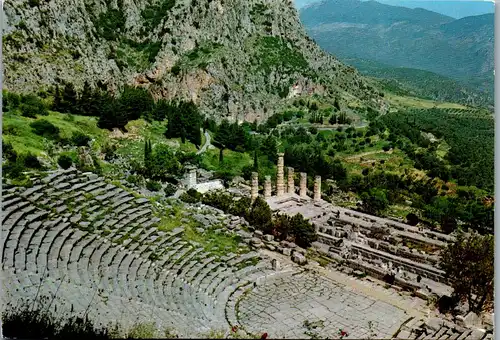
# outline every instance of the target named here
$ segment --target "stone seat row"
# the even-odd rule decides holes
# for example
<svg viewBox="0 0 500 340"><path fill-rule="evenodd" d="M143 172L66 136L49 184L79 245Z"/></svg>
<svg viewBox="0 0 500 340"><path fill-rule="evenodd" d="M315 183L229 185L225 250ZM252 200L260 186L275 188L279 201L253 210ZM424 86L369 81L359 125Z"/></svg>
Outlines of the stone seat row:
<svg viewBox="0 0 500 340"><path fill-rule="evenodd" d="M173 311L183 306L186 299L191 298L187 315L199 315L197 325L205 325L207 317L218 326L223 326L224 307L223 298L229 294L235 281L242 280L253 271L258 271L260 267L244 268L235 273L227 268L227 264L215 261L199 250L188 258L176 254L169 263L182 278L184 286L173 276L168 277L175 285L169 290L166 285L160 284L147 275L154 271L154 264L143 257L132 257L130 252L124 256L125 248L114 245L106 238L70 227L71 223L65 222L63 218L40 222L35 219L28 224L18 223L11 219L9 230L16 230L9 239L10 243L20 242L22 247L13 244L3 248L10 250L15 246L23 251L12 251L9 259L4 255L4 267L14 267L14 274L24 278L17 284L32 288L39 285L39 277L46 274L64 279L64 283L77 282L71 290L72 294L77 292L84 295L89 292L89 287L95 287L116 297L115 291L120 293L119 298L132 298L141 302L147 292L156 294L145 299L151 301L170 301L168 293L177 296L174 292L179 292L179 304L170 309ZM106 280L101 280L96 284L96 278L100 275L99 268L115 268L118 275L108 276ZM182 245L188 255L193 254L193 247L185 247L185 241ZM205 287L214 296L210 298L198 287ZM199 261L191 261L197 254L202 255ZM171 240L181 244L181 239L173 236ZM33 212L27 209L20 218ZM191 269L182 276L184 267ZM239 263L229 259L234 267ZM244 261L252 257L248 256L240 259ZM167 240L163 239L164 245L168 247ZM162 292L158 292L157 287L162 287ZM141 251L146 255L145 248ZM223 308L215 309L217 305ZM80 308L85 304L79 303ZM101 258L106 260L101 263ZM95 244L99 244L97 250ZM192 326L189 322L186 326Z"/></svg>

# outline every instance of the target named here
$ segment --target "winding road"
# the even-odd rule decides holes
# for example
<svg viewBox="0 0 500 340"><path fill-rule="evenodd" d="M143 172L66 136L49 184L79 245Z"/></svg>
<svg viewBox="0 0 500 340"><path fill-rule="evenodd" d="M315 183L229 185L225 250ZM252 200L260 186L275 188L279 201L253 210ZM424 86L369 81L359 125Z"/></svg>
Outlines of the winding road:
<svg viewBox="0 0 500 340"><path fill-rule="evenodd" d="M207 132L206 130L204 134L206 139L204 144L201 149L196 152L197 155L204 153L211 144L211 138L209 132L208 134L208 130Z"/></svg>

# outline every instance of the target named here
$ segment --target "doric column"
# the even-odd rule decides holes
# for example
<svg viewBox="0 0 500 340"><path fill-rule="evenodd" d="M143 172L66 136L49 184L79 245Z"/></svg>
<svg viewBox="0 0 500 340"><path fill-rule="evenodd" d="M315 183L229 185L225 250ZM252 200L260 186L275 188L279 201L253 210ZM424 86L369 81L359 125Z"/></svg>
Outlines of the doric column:
<svg viewBox="0 0 500 340"><path fill-rule="evenodd" d="M194 188L196 186L197 182L197 176L196 169L192 169L189 171L188 178L188 189Z"/></svg>
<svg viewBox="0 0 500 340"><path fill-rule="evenodd" d="M258 196L258 173L256 172L252 172L251 183L251 200L253 203Z"/></svg>
<svg viewBox="0 0 500 340"><path fill-rule="evenodd" d="M294 168L292 167L288 167L288 193L291 194L295 193L294 175Z"/></svg>
<svg viewBox="0 0 500 340"><path fill-rule="evenodd" d="M303 198L307 197L307 173L303 172L302 172L300 174L300 197L304 197Z"/></svg>
<svg viewBox="0 0 500 340"><path fill-rule="evenodd" d="M315 177L314 190L314 200L316 201L320 201L321 199L321 176L317 176Z"/></svg>
<svg viewBox="0 0 500 340"><path fill-rule="evenodd" d="M272 188L271 183L271 176L266 176L265 179L264 192L264 196L266 199L270 197L271 197Z"/></svg>
<svg viewBox="0 0 500 340"><path fill-rule="evenodd" d="M282 153L278 153L277 175L277 196L282 196L284 193L284 154Z"/></svg>

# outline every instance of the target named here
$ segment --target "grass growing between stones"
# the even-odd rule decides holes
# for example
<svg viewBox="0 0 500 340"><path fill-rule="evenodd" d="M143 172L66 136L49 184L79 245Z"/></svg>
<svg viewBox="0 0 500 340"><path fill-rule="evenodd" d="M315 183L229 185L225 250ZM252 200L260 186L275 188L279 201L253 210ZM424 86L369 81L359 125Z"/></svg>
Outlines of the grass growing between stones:
<svg viewBox="0 0 500 340"><path fill-rule="evenodd" d="M330 262L331 264L332 260L327 258L328 257L323 256L316 251L311 248L307 250L307 252L306 257L311 260L318 262L321 267L326 267Z"/></svg>
<svg viewBox="0 0 500 340"><path fill-rule="evenodd" d="M227 331L221 330L210 330L209 332L202 334L202 338L209 339L260 339L261 337L260 335L250 334L238 329L234 330L236 331L231 330Z"/></svg>
<svg viewBox="0 0 500 340"><path fill-rule="evenodd" d="M155 324L153 323L139 323L135 325L129 330L128 338L139 339L149 339L159 337L158 330Z"/></svg>
<svg viewBox="0 0 500 340"><path fill-rule="evenodd" d="M248 246L242 244L240 236L234 235L229 235L221 232L217 232L215 228L206 229L203 233L198 232L193 226L186 226L183 236L184 240L198 243L203 247L205 251L210 253L218 257L222 257L230 253L241 254L249 252Z"/></svg>
<svg viewBox="0 0 500 340"><path fill-rule="evenodd" d="M236 265L237 270L240 270L246 267L255 266L258 264L259 260L259 259L255 257L248 260L241 262Z"/></svg>

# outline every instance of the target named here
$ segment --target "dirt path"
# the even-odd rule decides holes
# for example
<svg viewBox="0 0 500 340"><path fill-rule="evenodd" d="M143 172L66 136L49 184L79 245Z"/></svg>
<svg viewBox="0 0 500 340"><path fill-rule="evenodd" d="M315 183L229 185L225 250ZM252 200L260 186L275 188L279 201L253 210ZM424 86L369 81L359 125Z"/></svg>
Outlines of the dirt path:
<svg viewBox="0 0 500 340"><path fill-rule="evenodd" d="M211 144L211 139L210 135L207 130L204 134L206 139L204 144L200 150L198 150L196 154L198 155L199 154L204 153Z"/></svg>
<svg viewBox="0 0 500 340"><path fill-rule="evenodd" d="M359 154L354 155L350 156L344 158L344 160L349 160L364 157L370 155L380 153L385 151L379 150L373 150L375 151L370 151ZM392 153L392 150L391 150L386 153Z"/></svg>

